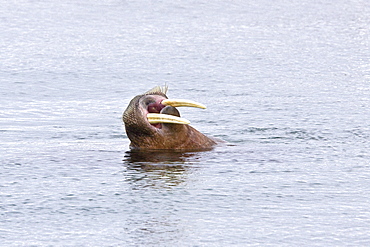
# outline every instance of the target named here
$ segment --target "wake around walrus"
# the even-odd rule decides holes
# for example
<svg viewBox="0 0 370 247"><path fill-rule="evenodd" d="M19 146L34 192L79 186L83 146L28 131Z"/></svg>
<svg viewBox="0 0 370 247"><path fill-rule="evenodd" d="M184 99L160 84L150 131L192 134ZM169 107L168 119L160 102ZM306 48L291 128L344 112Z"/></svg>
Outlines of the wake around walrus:
<svg viewBox="0 0 370 247"><path fill-rule="evenodd" d="M123 114L123 120L127 135L131 142L130 149L147 150L181 150L194 151L209 150L218 143L213 139L204 135L189 125L190 123L187 119L181 118L179 112L176 107L195 107L205 109L205 106L196 102L188 100L168 99L167 95L168 87L166 86L162 87L158 86L145 93L134 97Z"/></svg>

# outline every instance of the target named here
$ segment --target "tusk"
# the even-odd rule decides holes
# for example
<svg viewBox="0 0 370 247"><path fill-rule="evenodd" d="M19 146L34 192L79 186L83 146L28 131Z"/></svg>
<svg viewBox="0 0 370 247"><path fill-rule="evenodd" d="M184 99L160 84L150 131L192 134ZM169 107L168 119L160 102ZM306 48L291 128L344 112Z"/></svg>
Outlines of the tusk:
<svg viewBox="0 0 370 247"><path fill-rule="evenodd" d="M183 124L190 124L190 120L189 122L187 119L171 115L166 114L148 113L147 116L148 121L152 124L161 123L166 123Z"/></svg>
<svg viewBox="0 0 370 247"><path fill-rule="evenodd" d="M168 106L167 105L175 107L179 107L183 106L190 107L195 107L203 109L206 109L206 106L200 103L195 102L195 101L180 99L166 99L161 102L161 104Z"/></svg>

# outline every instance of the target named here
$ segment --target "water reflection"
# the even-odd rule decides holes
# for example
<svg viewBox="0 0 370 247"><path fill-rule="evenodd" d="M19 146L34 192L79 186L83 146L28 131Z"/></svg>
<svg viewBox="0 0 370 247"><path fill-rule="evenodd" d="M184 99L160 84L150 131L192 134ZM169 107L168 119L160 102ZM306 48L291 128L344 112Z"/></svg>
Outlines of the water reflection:
<svg viewBox="0 0 370 247"><path fill-rule="evenodd" d="M199 157L199 153L193 152L181 152L159 151L151 151L147 152L141 151L127 151L123 161L126 167L126 180L132 184L132 189L136 190L141 188L150 186L151 187L168 188L180 184L186 180L186 176L189 170L194 168L194 164Z"/></svg>
<svg viewBox="0 0 370 247"><path fill-rule="evenodd" d="M161 165L166 166L170 165L177 164L181 165L189 161L192 157L196 156L197 152L179 152L167 151L163 150L165 151L130 151L126 152L125 158L124 161L129 164L146 163L151 163L157 165Z"/></svg>
<svg viewBox="0 0 370 247"><path fill-rule="evenodd" d="M130 192L131 202L134 206L135 210L128 216L126 223L129 236L134 244L140 246L154 246L161 245L168 242L175 242L185 234L180 224L181 220L178 214L178 212L183 196L188 193L185 185L189 175L195 170L202 153L192 152L178 152L160 151L154 152L127 151L123 161L126 169L124 173L125 180L130 186Z"/></svg>

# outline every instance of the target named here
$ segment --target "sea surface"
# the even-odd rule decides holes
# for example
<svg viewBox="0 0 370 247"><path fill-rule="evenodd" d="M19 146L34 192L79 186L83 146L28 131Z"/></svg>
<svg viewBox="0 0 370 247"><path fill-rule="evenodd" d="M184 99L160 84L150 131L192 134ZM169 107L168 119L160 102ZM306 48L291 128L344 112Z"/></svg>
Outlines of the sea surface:
<svg viewBox="0 0 370 247"><path fill-rule="evenodd" d="M110 0L0 0L0 246L370 246L370 2L366 0L278 0L192 1ZM167 152L131 153L121 117L131 98L158 85L169 85L169 98L184 98L204 103L208 109L180 108L181 115L191 121L193 127L206 134L227 141L211 151L179 153Z"/></svg>

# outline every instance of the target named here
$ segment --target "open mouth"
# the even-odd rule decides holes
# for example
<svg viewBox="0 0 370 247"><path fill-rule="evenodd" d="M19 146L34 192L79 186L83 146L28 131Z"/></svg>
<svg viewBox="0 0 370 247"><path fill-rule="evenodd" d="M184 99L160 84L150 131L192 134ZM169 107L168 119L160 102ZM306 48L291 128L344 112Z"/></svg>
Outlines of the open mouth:
<svg viewBox="0 0 370 247"><path fill-rule="evenodd" d="M203 109L207 109L204 105L190 100L174 99L165 99L158 103L153 103L149 104L147 109L148 111L147 118L149 123L154 127L160 129L162 128L162 123L183 124L190 124L190 121L184 118L181 118L177 110L172 112L167 110L167 106L176 107L194 107Z"/></svg>

